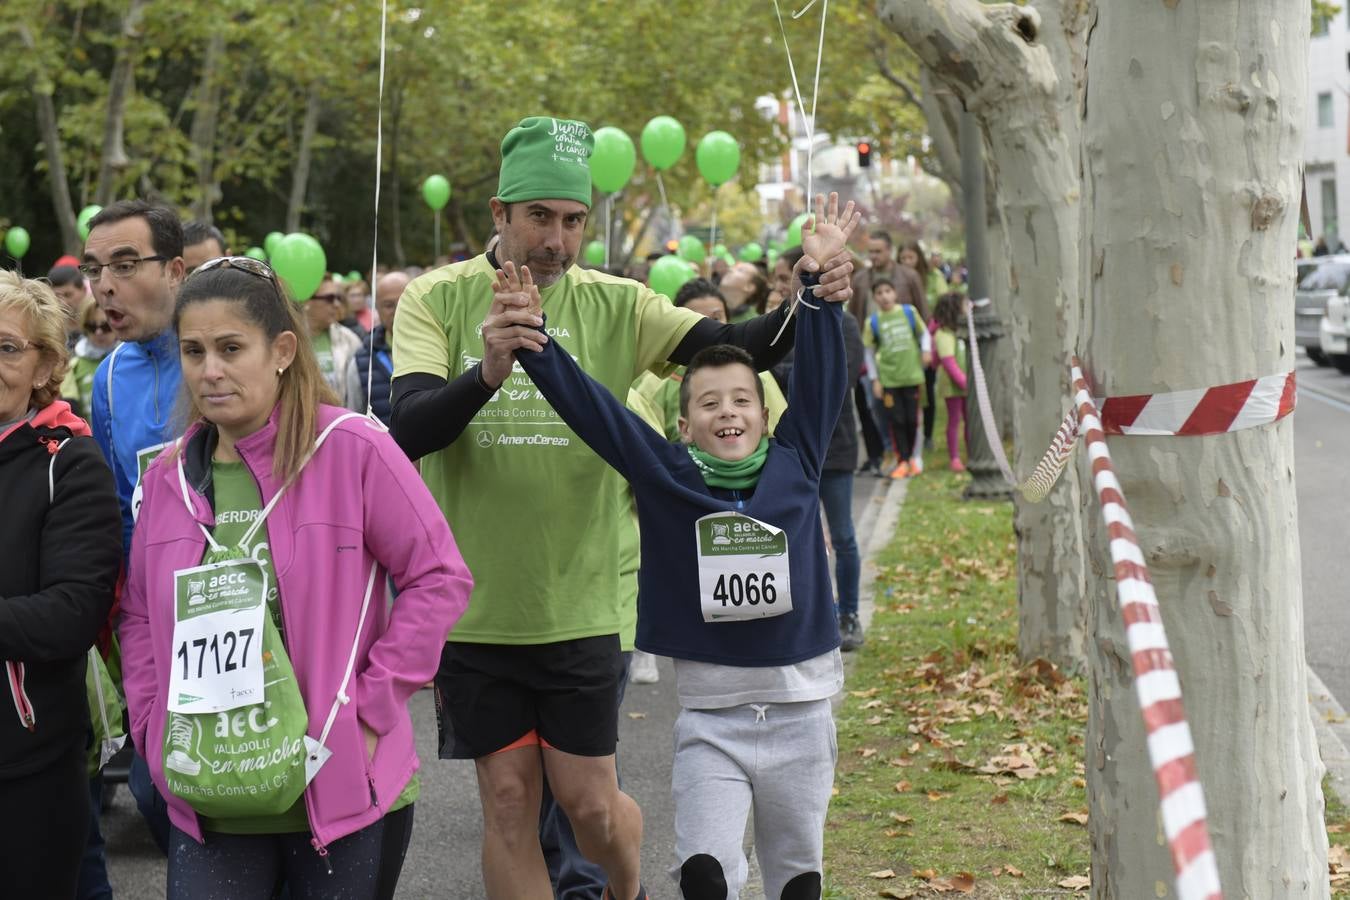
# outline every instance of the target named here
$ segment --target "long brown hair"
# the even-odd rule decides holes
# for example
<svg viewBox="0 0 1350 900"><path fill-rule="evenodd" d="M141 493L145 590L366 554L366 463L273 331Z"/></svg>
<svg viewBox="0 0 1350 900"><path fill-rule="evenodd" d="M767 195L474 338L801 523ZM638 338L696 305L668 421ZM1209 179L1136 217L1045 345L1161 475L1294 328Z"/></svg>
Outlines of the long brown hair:
<svg viewBox="0 0 1350 900"><path fill-rule="evenodd" d="M234 303L242 320L259 327L270 341L288 331L297 337L296 354L291 364L279 377L277 436L274 449L274 475L286 482L295 478L315 446L318 408L321 404L337 405L339 401L322 375L298 306L289 300L286 291L275 275L267 277L227 264L194 273L184 282L175 305L173 325L176 332L185 309L193 304L218 300ZM186 422L196 422L205 418L188 388L184 383Z"/></svg>
<svg viewBox="0 0 1350 900"><path fill-rule="evenodd" d="M927 292L930 269L928 258L921 244L916 240L908 240L903 243L897 254L897 261L902 251L909 250L916 254L917 262L914 268L920 277L921 284Z"/></svg>

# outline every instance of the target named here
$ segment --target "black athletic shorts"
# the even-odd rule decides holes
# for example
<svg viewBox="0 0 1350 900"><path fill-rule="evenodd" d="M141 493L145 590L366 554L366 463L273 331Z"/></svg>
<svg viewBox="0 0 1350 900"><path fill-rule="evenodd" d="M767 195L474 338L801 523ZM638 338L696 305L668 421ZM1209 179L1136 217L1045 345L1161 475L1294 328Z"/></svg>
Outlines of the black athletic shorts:
<svg viewBox="0 0 1350 900"><path fill-rule="evenodd" d="M625 671L618 634L533 645L509 645L449 642L445 645L435 683L441 759L478 759L515 746L541 744L576 756L603 757L616 752L620 686Z"/></svg>

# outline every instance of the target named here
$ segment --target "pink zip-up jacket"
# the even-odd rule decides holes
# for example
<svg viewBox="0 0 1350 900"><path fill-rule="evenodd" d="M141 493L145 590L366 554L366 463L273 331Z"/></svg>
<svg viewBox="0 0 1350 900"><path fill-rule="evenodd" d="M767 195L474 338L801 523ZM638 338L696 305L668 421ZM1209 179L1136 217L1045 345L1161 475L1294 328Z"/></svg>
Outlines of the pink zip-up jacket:
<svg viewBox="0 0 1350 900"><path fill-rule="evenodd" d="M339 690L355 636L372 561L380 567L347 694L325 746L333 753L304 794L315 850L380 820L419 766L407 701L436 673L446 636L466 609L473 582L443 515L411 463L387 433L366 419L351 419L338 425L266 519L266 534L277 576L287 646L309 716L308 734L317 740ZM188 803L167 791L163 770L163 745L174 626L173 571L199 565L207 543L198 523L211 530L216 520L208 499L195 486L209 470L210 432L195 424L184 437L183 451L192 511L189 515L171 450L160 456L143 477L143 500L133 538L120 630L131 734L168 806L173 825L202 841L200 822ZM273 473L276 409L265 427L235 445L258 484L264 506L282 486ZM323 405L316 422L320 431L345 411ZM391 608L384 598L385 571L400 591ZM362 724L379 736L372 759L367 753Z"/></svg>

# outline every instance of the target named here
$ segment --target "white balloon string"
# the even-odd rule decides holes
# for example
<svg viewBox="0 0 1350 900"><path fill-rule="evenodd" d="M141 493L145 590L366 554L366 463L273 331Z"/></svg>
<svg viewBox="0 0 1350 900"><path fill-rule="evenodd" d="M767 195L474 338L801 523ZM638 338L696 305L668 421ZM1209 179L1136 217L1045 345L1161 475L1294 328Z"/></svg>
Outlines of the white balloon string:
<svg viewBox="0 0 1350 900"><path fill-rule="evenodd" d="M663 181L662 173L658 170L656 173L656 178L659 192L661 198L662 210L667 222L671 221L669 205L667 196Z"/></svg>
<svg viewBox="0 0 1350 900"><path fill-rule="evenodd" d="M382 0L379 57L375 189L374 218L374 233L372 243L372 261L368 280L370 304L374 304L378 274L379 215L382 177L382 120L386 57L386 37L388 0ZM376 365L373 322L372 321L366 391L366 416L372 420L376 419L373 410L373 372Z"/></svg>
<svg viewBox="0 0 1350 900"><path fill-rule="evenodd" d="M607 273L611 264L611 258L610 247L613 228L612 223L612 211L613 195L611 194L606 196L605 234L605 268Z"/></svg>
<svg viewBox="0 0 1350 900"><path fill-rule="evenodd" d="M803 101L793 59L778 0L773 0L775 12L786 54L797 108L803 120L803 125L808 142L806 168L806 204L809 208L813 192L813 160L815 145L815 120L819 89L819 82L823 51L826 21L828 10L828 0L823 1L811 109L808 117ZM814 4L816 0L812 1L792 16L796 19L805 14Z"/></svg>
<svg viewBox="0 0 1350 900"><path fill-rule="evenodd" d="M717 220L718 198L718 189L716 185L712 189L712 200L713 198L710 237L710 247L716 246L717 240Z"/></svg>

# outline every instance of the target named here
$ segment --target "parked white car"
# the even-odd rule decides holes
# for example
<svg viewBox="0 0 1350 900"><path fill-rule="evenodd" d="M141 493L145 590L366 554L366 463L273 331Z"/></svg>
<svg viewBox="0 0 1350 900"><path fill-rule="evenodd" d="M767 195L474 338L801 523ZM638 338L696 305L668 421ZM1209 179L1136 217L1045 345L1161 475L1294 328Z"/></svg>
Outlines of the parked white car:
<svg viewBox="0 0 1350 900"><path fill-rule="evenodd" d="M1335 366L1341 373L1350 373L1350 298L1343 294L1337 294L1328 298L1326 305L1326 313L1320 321L1319 330L1320 351L1327 362Z"/></svg>
<svg viewBox="0 0 1350 900"><path fill-rule="evenodd" d="M1304 348L1310 360L1321 367L1332 362L1324 355L1320 338L1320 324L1326 315L1328 302L1332 297L1343 296L1350 290L1350 254L1338 254L1299 261L1299 277L1295 297L1295 344ZM1315 267L1305 272L1302 267L1309 263Z"/></svg>

